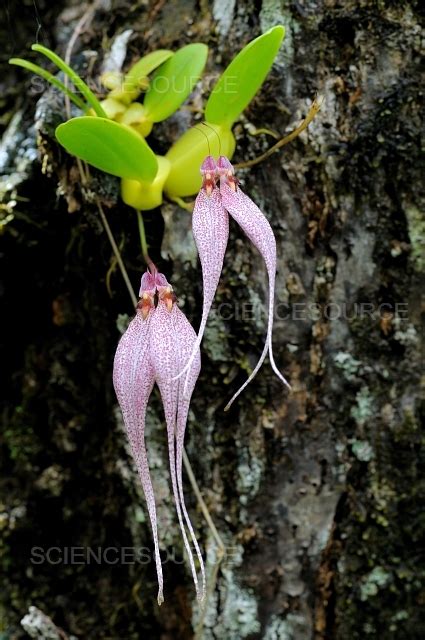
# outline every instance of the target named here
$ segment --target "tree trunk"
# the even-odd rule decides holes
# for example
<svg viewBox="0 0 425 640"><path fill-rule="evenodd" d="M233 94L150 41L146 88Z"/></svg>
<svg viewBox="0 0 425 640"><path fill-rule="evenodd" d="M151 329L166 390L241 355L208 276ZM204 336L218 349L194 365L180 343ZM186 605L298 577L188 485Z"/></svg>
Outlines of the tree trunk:
<svg viewBox="0 0 425 640"><path fill-rule="evenodd" d="M324 95L324 106L306 134L265 162L238 174L244 189L267 214L278 242L277 306L274 335L275 358L294 389L288 394L267 364L227 414L222 409L259 358L265 337L266 271L258 254L234 223L221 280L203 344L203 368L192 403L186 445L196 478L227 551L213 582L215 543L186 477L186 498L203 549L208 553L211 590L202 616L183 551L170 486L164 417L157 393L151 402L146 435L157 503L165 582L165 604L158 609L151 537L143 495L129 454L110 376L119 330L134 312L94 203L95 193L102 201L135 290L144 267L138 243L136 215L119 200L119 180L95 171L88 189L81 188L75 162L54 142L54 127L66 118L62 97L53 90L36 91L28 73L5 66L2 81L3 164L1 225L2 297L6 310L2 352L4 404L1 449L0 525L2 550L0 638L42 637L187 639L196 636L203 640L292 640L423 639L425 589L421 545L425 534L421 503L425 494L423 436L420 430L420 285L424 270L424 220L420 213L422 87L419 67L423 10L418 2L385 0L237 1L233 0L156 2L102 1L77 38L71 59L74 68L96 79L116 37L130 28L125 67L145 52L202 40L211 47L207 71L191 102L199 108L218 74L247 41L279 22L286 26L286 38L269 78L236 127L236 163L255 157L274 143L269 134L251 135L256 127L282 134L305 114L316 91ZM196 329L200 318L202 285L187 212L168 202L145 216L150 249ZM9 55L27 56L35 36L62 55L86 6L68 0L49 10L47 1L10 4L2 29ZM161 154L196 118L185 109L154 129L151 145ZM29 606L38 607L52 626L37 636L32 621L19 625Z"/></svg>

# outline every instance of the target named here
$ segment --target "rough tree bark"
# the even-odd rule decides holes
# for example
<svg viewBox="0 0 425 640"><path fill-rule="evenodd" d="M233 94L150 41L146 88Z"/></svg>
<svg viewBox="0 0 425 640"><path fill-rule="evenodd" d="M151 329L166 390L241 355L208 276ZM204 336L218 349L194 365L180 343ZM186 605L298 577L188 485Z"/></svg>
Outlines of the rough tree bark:
<svg viewBox="0 0 425 640"><path fill-rule="evenodd" d="M228 550L208 605L200 638L290 640L424 639L424 568L420 561L425 529L420 507L425 493L423 435L420 430L420 284L423 273L424 222L420 214L420 124L422 88L419 63L423 18L421 3L387 0L304 0L135 2L131 0L111 0L100 5L90 26L81 33L73 53L73 65L95 77L117 34L132 28L125 65L146 51L201 40L210 46L208 71L192 102L199 107L211 81L246 41L279 22L288 28L285 43L267 82L235 129L238 142L235 160L251 158L272 144L267 135L251 136L252 126L281 132L304 114L316 89L326 97L320 114L306 135L264 163L240 175L245 187L267 214L278 239L277 316L274 338L276 357L295 388L289 396L267 366L228 415L221 410L259 355L265 331L266 274L261 260L234 224L224 271L203 347L203 371L193 400L186 446L206 501ZM62 556L64 547L152 547L142 496L129 455L111 383L111 364L120 326L132 309L94 205L84 204L74 162L54 143L53 129L64 117L63 99L52 90L35 95L25 74L6 67L2 77L3 172L1 220L2 300L6 308L2 353L3 428L1 434L1 562L0 637L28 638L19 623L31 605L36 606L71 638L192 638L199 616L190 575L184 562L168 477L164 420L157 396L149 413L147 441L158 503L167 599L161 610L155 605L155 565L130 561L74 564ZM201 284L187 213L170 203L145 217L153 255L170 279L195 326L200 318ZM62 53L86 5L66 0L49 9L46 2L8 3L1 34L10 44L4 55L25 55L36 35ZM118 181L95 172L89 191L100 196L136 288L142 268L135 215L118 200ZM194 118L185 110L154 131L154 146L162 153ZM213 555L213 542L187 482L186 496L203 545ZM33 547L60 547L62 562L34 564Z"/></svg>

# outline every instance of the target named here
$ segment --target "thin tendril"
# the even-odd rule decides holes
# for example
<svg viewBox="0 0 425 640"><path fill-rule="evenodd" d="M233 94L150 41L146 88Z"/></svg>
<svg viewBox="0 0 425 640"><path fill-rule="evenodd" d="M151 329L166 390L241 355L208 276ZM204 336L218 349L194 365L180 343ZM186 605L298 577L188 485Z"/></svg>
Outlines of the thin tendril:
<svg viewBox="0 0 425 640"><path fill-rule="evenodd" d="M219 145L219 154L217 155L221 156L221 140L219 135L217 131L210 125L204 121L200 124L207 127L214 132L218 139Z"/></svg>
<svg viewBox="0 0 425 640"><path fill-rule="evenodd" d="M37 45L38 43L39 34L43 32L45 30L44 29L41 22L40 17L39 11L37 5L36 0L33 0L33 4L37 25L36 37L35 38Z"/></svg>

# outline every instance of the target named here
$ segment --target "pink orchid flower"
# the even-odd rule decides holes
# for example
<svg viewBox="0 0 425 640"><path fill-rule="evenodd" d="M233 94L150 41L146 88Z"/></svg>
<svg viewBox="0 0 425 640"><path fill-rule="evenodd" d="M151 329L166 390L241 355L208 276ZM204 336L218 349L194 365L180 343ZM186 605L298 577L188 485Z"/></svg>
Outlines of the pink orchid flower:
<svg viewBox="0 0 425 640"><path fill-rule="evenodd" d="M144 492L153 534L158 582L158 604L163 602L163 578L157 530L157 519L154 495L149 469L144 435L147 404L155 382L159 388L163 403L167 429L171 480L178 518L196 589L198 599L202 600L205 594L205 571L202 555L185 505L182 480L182 468L183 446L190 400L200 369L200 355L198 346L187 376L187 389L184 397L182 383L174 378L193 353L197 338L196 334L186 317L176 304L176 298L164 275L155 270L144 274L141 280L140 297L135 316L118 344L114 362L113 383L122 412L125 426ZM203 586L199 585L193 557L184 525L183 518L189 531L199 561Z"/></svg>
<svg viewBox="0 0 425 640"><path fill-rule="evenodd" d="M272 369L282 382L291 389L289 384L277 367L274 358L272 344L276 264L276 241L271 227L267 219L257 206L240 188L234 174L234 168L226 157L220 156L217 162L209 155L201 165L202 187L196 199L193 215L193 233L200 257L203 276L204 295L202 317L195 346L199 347L204 333L207 320L218 284L228 240L229 228L228 213L236 221L263 257L268 274L269 286L268 322L266 341L259 361L246 381L233 396L225 407L227 411L233 402L254 378L262 365L268 352ZM178 377L190 370L195 356L194 350L190 358ZM189 378L189 373L186 374L185 391ZM220 183L220 188L217 187L217 179Z"/></svg>

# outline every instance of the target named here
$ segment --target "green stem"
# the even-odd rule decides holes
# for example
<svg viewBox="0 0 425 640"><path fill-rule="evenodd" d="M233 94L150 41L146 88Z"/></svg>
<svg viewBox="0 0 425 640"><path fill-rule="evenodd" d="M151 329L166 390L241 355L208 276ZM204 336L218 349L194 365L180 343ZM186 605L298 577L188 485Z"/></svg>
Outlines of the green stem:
<svg viewBox="0 0 425 640"><path fill-rule="evenodd" d="M143 217L141 211L136 209L139 231L142 254L144 260L152 273L156 272L156 268L149 255L148 250L148 246L147 242Z"/></svg>
<svg viewBox="0 0 425 640"><path fill-rule="evenodd" d="M93 109L98 117L108 118L106 114L96 97L87 85L70 66L65 63L60 57L48 48L38 44L34 44L31 48L35 51L43 54L55 64L61 71L67 75L77 89L79 89L81 93Z"/></svg>
<svg viewBox="0 0 425 640"><path fill-rule="evenodd" d="M49 72L41 67L24 59L18 58L11 58L8 64L13 64L24 68L41 77L63 92L76 106L84 112L86 112L88 108L84 101L67 88L65 84L63 83Z"/></svg>

